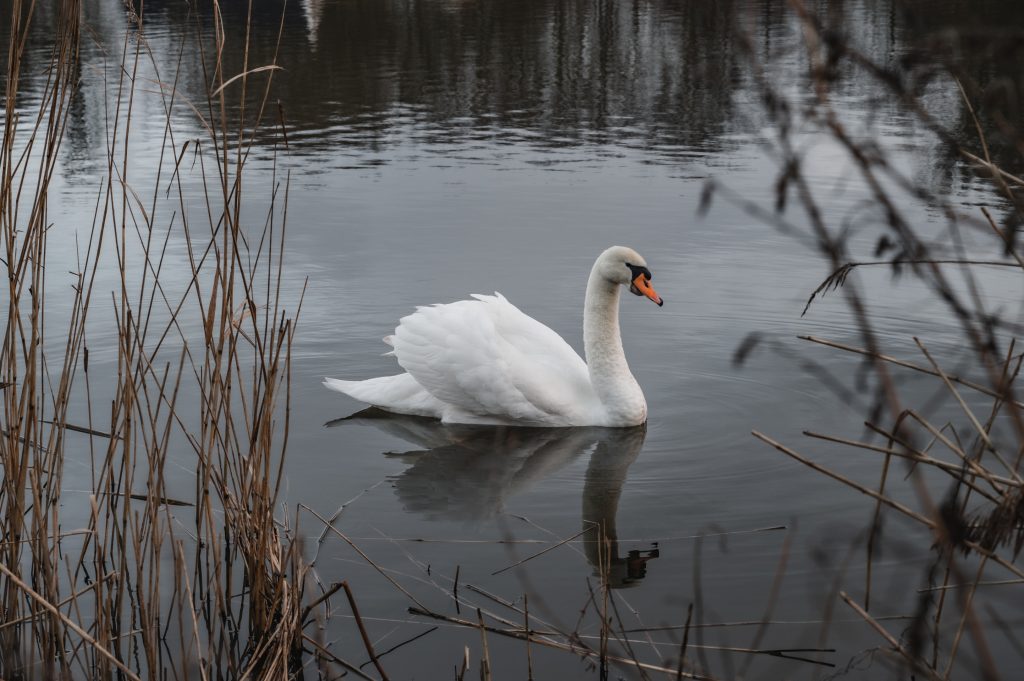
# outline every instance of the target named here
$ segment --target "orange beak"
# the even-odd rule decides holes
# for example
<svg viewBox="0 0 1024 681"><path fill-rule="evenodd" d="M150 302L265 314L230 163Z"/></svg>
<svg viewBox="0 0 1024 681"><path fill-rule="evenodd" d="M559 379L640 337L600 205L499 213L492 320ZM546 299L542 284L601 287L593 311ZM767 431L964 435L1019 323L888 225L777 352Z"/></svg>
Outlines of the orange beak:
<svg viewBox="0 0 1024 681"><path fill-rule="evenodd" d="M635 289L661 307L663 304L663 300L651 286L648 279L642 274L633 279L632 285Z"/></svg>

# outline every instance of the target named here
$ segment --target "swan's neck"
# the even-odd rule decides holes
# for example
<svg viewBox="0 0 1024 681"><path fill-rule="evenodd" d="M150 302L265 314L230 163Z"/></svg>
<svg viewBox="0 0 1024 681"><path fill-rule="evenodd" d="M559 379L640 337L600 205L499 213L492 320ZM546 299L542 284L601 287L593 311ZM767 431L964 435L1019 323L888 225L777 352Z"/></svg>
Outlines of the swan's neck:
<svg viewBox="0 0 1024 681"><path fill-rule="evenodd" d="M592 385L608 416L608 426L638 425L646 420L646 404L641 389L629 370L622 346L619 324L619 300L621 287L602 276L595 265L588 282L584 312L584 342L586 359Z"/></svg>

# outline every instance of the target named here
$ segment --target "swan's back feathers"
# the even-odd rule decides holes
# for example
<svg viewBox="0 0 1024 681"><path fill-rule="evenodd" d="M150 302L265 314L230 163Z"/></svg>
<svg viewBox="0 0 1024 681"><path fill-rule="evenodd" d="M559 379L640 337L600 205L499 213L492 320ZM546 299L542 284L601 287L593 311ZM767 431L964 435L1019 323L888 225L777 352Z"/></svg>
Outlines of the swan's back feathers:
<svg viewBox="0 0 1024 681"><path fill-rule="evenodd" d="M492 296L474 295L474 299L421 308L401 320L391 340L397 361L426 391L448 407L444 420L456 420L464 417L460 412L481 417L500 417L513 422L564 425L574 424L582 411L592 409L595 401L586 365L576 352L554 331L523 313L498 293Z"/></svg>

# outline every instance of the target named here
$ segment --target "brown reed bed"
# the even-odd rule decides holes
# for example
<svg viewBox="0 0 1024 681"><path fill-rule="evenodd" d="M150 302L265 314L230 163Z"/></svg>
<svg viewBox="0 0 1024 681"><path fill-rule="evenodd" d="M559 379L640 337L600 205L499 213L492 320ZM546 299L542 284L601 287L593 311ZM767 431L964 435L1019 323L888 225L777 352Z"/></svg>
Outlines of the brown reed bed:
<svg viewBox="0 0 1024 681"><path fill-rule="evenodd" d="M987 268L1024 269L1019 240L1024 182L993 159L1021 161L1022 132L996 91L1000 83L979 82L958 58L956 32L947 32L920 45L896 62L882 63L859 49L834 12L818 12L802 0L788 2L802 25L810 95L798 100L785 95L747 44L751 67L775 133L771 143L780 163L774 209L762 207L717 186L709 186L705 197L720 196L815 249L832 272L810 296L803 313L812 315L821 295L841 296L852 321L851 332L859 341L804 336L801 340L861 359L861 383L867 385L862 438L804 431L810 442L800 447L757 431L753 436L805 466L866 496L871 512L864 543L856 548L865 565L864 583L838 582L834 597L876 633L880 658L912 678L1014 678L1023 662L1019 634L991 604L979 605L979 588L996 589L1002 603L1019 601L1024 577L1024 493L1024 411L1018 387L1022 358L1018 341L1020 320L1001 312L984 293L978 275ZM851 129L836 95L845 78L864 79L910 115L923 134L991 185L988 205L966 206L896 167L877 138ZM959 333L958 371L950 370L949 341L929 343L926 328L912 340L917 356L887 349L886 329L871 315L873 301L857 277L861 271L880 267L921 282ZM850 225L829 222L827 200L813 190L794 131L800 127L824 134L842 153L880 214L874 253L858 253ZM914 609L896 624L880 621L877 613L889 611L872 572L884 544L892 539L894 516L924 530L921 552L930 555ZM967 137L943 126L930 112L921 93L937 85L960 96L972 135ZM878 457L880 474L874 483L853 479L812 451L823 446L842 446L849 455ZM924 206L942 216L944 231L938 237L911 217L909 207ZM993 54L1021 54L1022 42L1017 34L992 35L988 48ZM929 376L934 398L922 401L920 391L907 388L908 375ZM994 654L994 638L1008 639L1016 653ZM856 394L828 375L848 404L856 404ZM760 339L754 337L740 347L737 357L741 362Z"/></svg>
<svg viewBox="0 0 1024 681"><path fill-rule="evenodd" d="M177 163L169 178L161 168L149 190L135 185L132 146L135 107L144 87L139 76L149 58L142 2L124 6L131 25L121 46L102 46L119 66L111 83L106 166L91 227L78 236L80 270L71 273L73 294L67 318L47 315L47 302L64 273L47 269L47 243L75 238L76 225L51 223L49 193L80 77L79 54L89 35L79 0L55 1L55 25L42 92L34 99L23 97L22 67L28 42L42 11L35 3L16 0L3 10L10 22L0 168L0 222L8 296L0 372L2 384L0 594L0 678L287 678L302 669L305 575L300 547L275 513L288 434L290 358L300 300L281 300L281 257L287 212L287 178L255 228L241 211L252 129L261 125L275 65L244 63L240 73L227 73L221 59L226 39L217 2L212 3L212 42L204 52L205 102L182 101L177 72L156 83L164 112L163 153ZM114 358L102 367L114 380L90 380L89 343L97 323L114 329ZM80 460L84 446L91 461L88 502L83 506L65 491L65 461ZM195 471L193 495L171 494L165 474L170 459L186 461ZM172 231L182 236L190 269L186 282L162 269ZM174 107L190 107L207 137L180 140L170 122ZM201 211L190 205L182 164L188 150L200 165ZM113 268L120 283L112 292L97 289L97 277ZM80 530L66 531L70 508L86 522Z"/></svg>

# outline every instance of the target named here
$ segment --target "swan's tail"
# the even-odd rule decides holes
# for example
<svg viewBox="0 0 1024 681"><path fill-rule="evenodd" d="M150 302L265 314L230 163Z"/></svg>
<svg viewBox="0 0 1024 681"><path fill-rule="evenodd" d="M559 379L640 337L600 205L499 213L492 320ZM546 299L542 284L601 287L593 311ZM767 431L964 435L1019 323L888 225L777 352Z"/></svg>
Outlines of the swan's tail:
<svg viewBox="0 0 1024 681"><path fill-rule="evenodd" d="M360 381L350 381L324 377L323 384L328 389L345 394L360 401L392 412L440 418L443 404L428 392L408 373L374 378Z"/></svg>

